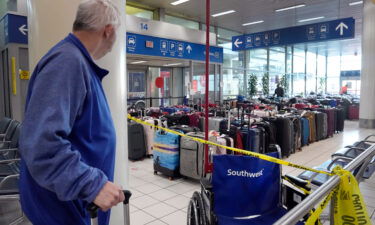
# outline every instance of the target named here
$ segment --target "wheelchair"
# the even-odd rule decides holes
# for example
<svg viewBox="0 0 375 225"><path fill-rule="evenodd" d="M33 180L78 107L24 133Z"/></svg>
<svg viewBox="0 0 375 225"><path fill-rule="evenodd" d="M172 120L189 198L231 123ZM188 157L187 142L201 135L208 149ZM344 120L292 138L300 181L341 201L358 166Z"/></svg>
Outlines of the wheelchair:
<svg viewBox="0 0 375 225"><path fill-rule="evenodd" d="M201 192L194 192L188 207L188 225L237 225L260 224L265 225L274 223L304 199L310 190L308 183L296 177L287 176L287 182L283 181L281 173L281 165L262 160L254 157L233 155L222 155L213 157L213 171L212 175L201 179ZM279 151L268 154L269 156L280 158L281 156L280 147ZM306 215L304 219L307 219L309 215ZM300 189L304 188L305 192Z"/></svg>

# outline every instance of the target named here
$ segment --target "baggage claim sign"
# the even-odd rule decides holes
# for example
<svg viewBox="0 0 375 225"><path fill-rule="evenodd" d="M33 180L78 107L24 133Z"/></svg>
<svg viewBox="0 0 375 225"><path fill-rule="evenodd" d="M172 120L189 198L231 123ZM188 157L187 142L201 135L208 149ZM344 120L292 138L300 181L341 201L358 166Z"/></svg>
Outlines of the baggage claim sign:
<svg viewBox="0 0 375 225"><path fill-rule="evenodd" d="M301 43L316 42L335 40L350 39L355 37L355 18L344 18L341 19L319 23L274 30L232 37L232 51L239 51L258 48L265 48L275 46L279 46L297 44Z"/></svg>

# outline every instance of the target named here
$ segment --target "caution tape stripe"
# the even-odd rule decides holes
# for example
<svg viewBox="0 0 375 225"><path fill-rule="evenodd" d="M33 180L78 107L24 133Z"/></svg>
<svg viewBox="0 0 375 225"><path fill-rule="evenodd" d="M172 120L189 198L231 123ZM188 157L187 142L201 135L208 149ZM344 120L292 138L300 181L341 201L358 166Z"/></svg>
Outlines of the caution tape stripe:
<svg viewBox="0 0 375 225"><path fill-rule="evenodd" d="M127 118L137 123L153 127L174 134L205 144L220 147L231 151L250 156L261 159L267 161L295 168L313 172L318 173L325 174L331 176L335 175L333 174L335 173L315 169L304 166L303 166L286 161L272 157L262 154L248 151L236 148L221 145L217 143L186 135L177 131L149 123L136 118L128 114Z"/></svg>

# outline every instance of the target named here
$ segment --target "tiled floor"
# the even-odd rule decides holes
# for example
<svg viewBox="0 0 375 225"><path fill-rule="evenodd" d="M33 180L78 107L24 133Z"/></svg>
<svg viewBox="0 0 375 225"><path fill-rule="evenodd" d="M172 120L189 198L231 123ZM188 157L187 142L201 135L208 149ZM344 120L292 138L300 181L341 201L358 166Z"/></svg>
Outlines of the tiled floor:
<svg viewBox="0 0 375 225"><path fill-rule="evenodd" d="M135 162L130 162L130 186L134 195L131 201L130 209L131 211L131 225L182 225L186 224L186 213L189 200L194 191L199 191L200 187L199 182L187 179L179 179L171 181L161 175L153 175L153 163L152 159L144 159L146 160ZM302 152L298 152L290 156L287 160L291 162L312 167L320 164L329 159L331 154L341 148L365 137L370 134L375 134L375 130L371 130L359 129L357 122L346 121L345 133L337 134L332 138L314 143L309 146L303 148ZM360 185L363 194L368 207L369 215L372 216L372 221L375 225L375 175L369 180L367 180ZM284 167L282 172L295 175L299 174L301 170L288 167Z"/></svg>

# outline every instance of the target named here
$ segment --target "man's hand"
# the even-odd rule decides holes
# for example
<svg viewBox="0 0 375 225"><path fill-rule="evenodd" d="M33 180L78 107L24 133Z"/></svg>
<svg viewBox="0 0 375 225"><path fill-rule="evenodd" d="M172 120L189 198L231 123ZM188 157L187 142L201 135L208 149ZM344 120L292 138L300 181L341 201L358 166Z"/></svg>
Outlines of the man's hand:
<svg viewBox="0 0 375 225"><path fill-rule="evenodd" d="M94 202L102 211L106 211L117 205L118 203L122 203L125 199L124 193L120 187L111 182L107 182L96 197L94 201Z"/></svg>

